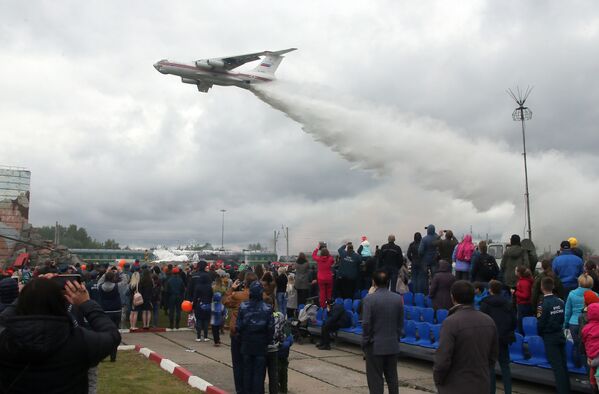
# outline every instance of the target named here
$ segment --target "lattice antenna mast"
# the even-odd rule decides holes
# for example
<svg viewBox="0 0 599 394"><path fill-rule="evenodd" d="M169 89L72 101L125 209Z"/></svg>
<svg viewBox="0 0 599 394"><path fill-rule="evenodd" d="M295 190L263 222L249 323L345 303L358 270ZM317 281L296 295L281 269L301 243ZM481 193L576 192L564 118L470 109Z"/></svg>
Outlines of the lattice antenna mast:
<svg viewBox="0 0 599 394"><path fill-rule="evenodd" d="M519 105L512 113L512 117L514 121L520 121L522 128L523 151L525 182L525 192L526 212L528 232L528 238L532 240L530 205L530 198L528 182L527 160L525 132L525 121L532 119L532 112L529 108L524 106L526 101L533 89L533 87L529 86L523 92L518 86L515 92L509 88L507 91L508 95Z"/></svg>

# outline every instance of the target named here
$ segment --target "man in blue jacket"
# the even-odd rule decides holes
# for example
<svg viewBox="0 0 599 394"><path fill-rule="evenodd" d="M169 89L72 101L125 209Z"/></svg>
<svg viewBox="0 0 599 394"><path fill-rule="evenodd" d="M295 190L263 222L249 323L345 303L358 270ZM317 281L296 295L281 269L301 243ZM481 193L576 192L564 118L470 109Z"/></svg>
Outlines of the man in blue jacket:
<svg viewBox="0 0 599 394"><path fill-rule="evenodd" d="M236 331L240 337L241 341L241 353L243 357L243 393L263 393L265 374L267 346L271 341L274 334L274 321L272 307L267 304L263 301L263 288L259 281L255 281L250 286L250 295L249 301L243 302L240 306L239 312L236 323Z"/></svg>
<svg viewBox="0 0 599 394"><path fill-rule="evenodd" d="M435 232L436 230L434 225L431 224L426 227L427 235L423 237L419 245L418 254L421 260L421 264L429 270L432 278L437 269L438 265L439 252L438 248L439 240L439 236Z"/></svg>
<svg viewBox="0 0 599 394"><path fill-rule="evenodd" d="M362 261L362 256L355 252L352 243L347 243L339 248L338 251L340 259L336 274L335 287L338 296L345 299L353 299L358 279L360 266Z"/></svg>
<svg viewBox="0 0 599 394"><path fill-rule="evenodd" d="M578 278L583 272L583 262L581 258L577 256L572 252L570 243L567 241L562 241L560 245L560 254L553 259L552 268L555 273L560 279L563 285L565 294L564 299L566 299L569 293L577 287L578 283Z"/></svg>

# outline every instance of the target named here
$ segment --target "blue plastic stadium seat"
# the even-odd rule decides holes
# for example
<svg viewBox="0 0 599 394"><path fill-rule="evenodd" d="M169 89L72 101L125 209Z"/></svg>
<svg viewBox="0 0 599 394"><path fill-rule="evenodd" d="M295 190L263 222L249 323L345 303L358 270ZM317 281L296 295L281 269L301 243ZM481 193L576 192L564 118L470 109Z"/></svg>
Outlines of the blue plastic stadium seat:
<svg viewBox="0 0 599 394"><path fill-rule="evenodd" d="M439 347L440 333L441 325L439 324L433 324L435 325L431 325L431 332L434 339L434 341L431 345L432 348L436 349Z"/></svg>
<svg viewBox="0 0 599 394"><path fill-rule="evenodd" d="M435 311L431 308L423 308L422 310L421 308L422 314L422 320L430 324L434 324Z"/></svg>
<svg viewBox="0 0 599 394"><path fill-rule="evenodd" d="M353 306L353 300L351 299L345 299L343 302L344 308L346 311L350 311L351 313Z"/></svg>
<svg viewBox="0 0 599 394"><path fill-rule="evenodd" d="M581 365L578 369L574 364L573 357L573 351L574 345L572 341L567 341L566 343L566 347L567 363L568 371L575 374L588 375L588 374L585 367L583 363L585 362L581 356Z"/></svg>
<svg viewBox="0 0 599 394"><path fill-rule="evenodd" d="M429 308L432 308L433 307L432 298L431 300L430 296L425 296L425 306Z"/></svg>
<svg viewBox="0 0 599 394"><path fill-rule="evenodd" d="M525 365L531 365L538 366L547 365L548 361L546 357L544 345L542 338L538 336L529 336L528 339L528 348L531 355L530 359L520 360L514 360L515 363Z"/></svg>
<svg viewBox="0 0 599 394"><path fill-rule="evenodd" d="M427 347L431 345L433 341L431 341L431 328L429 323L425 322L420 322L422 323L416 323L416 325L418 333L418 339L415 344L421 346Z"/></svg>
<svg viewBox="0 0 599 394"><path fill-rule="evenodd" d="M324 314L325 310L322 308L318 308L316 315L316 326L322 326L324 319Z"/></svg>
<svg viewBox="0 0 599 394"><path fill-rule="evenodd" d="M417 322L419 322L423 321L422 316L424 308L416 306L415 306L413 307L412 308L412 316L411 320L413 320Z"/></svg>
<svg viewBox="0 0 599 394"><path fill-rule="evenodd" d="M438 309L436 312L436 320L437 324L442 324L443 321L447 318L448 314L448 310L444 309Z"/></svg>
<svg viewBox="0 0 599 394"><path fill-rule="evenodd" d="M532 317L528 316L530 317L524 317L522 323L524 333L524 337L537 336L538 336L537 324L537 320L536 317Z"/></svg>
<svg viewBox="0 0 599 394"><path fill-rule="evenodd" d="M338 297L340 298L336 298L335 300L335 304L343 304L343 302L344 302L342 298Z"/></svg>
<svg viewBox="0 0 599 394"><path fill-rule="evenodd" d="M347 310L344 312L349 315L351 323L350 327L345 328L341 328L340 331L348 332L351 333L356 326L357 322L357 315L355 319L354 318L354 314L351 310Z"/></svg>
<svg viewBox="0 0 599 394"><path fill-rule="evenodd" d="M297 310L299 311L304 310L302 309L306 306L304 304L300 304L299 303L298 308Z"/></svg>
<svg viewBox="0 0 599 394"><path fill-rule="evenodd" d="M417 340L416 335L416 322L409 320L406 324L404 328L404 331L405 335L400 341L400 342L408 344L415 344Z"/></svg>
<svg viewBox="0 0 599 394"><path fill-rule="evenodd" d="M362 299L366 297L368 294L368 290L362 290L361 293L361 297L359 298L363 298Z"/></svg>
<svg viewBox="0 0 599 394"><path fill-rule="evenodd" d="M403 295L403 297L404 305L411 306L413 305L413 293L409 292L408 292Z"/></svg>
<svg viewBox="0 0 599 394"><path fill-rule="evenodd" d="M359 308L361 300L357 299L359 300L354 300L353 303L352 310L355 312L357 312Z"/></svg>
<svg viewBox="0 0 599 394"><path fill-rule="evenodd" d="M523 343L524 343L522 334L516 333L515 334L515 341L509 346L510 360L513 362L520 360L524 360L525 358L523 351Z"/></svg>
<svg viewBox="0 0 599 394"><path fill-rule="evenodd" d="M414 295L414 305L424 308L425 306L425 297L423 293L417 293L415 294Z"/></svg>

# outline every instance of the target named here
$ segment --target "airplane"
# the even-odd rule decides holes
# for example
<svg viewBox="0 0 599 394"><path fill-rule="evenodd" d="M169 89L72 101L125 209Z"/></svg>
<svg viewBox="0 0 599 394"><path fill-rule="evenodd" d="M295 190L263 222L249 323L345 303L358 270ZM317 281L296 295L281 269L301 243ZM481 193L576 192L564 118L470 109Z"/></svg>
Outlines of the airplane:
<svg viewBox="0 0 599 394"><path fill-rule="evenodd" d="M183 83L196 85L199 92L207 92L213 85L226 86L236 86L249 89L252 84L269 82L275 80L275 72L283 59L283 55L298 48L290 48L284 50L259 52L243 55L198 60L193 62L179 62L163 59L154 64L155 69L163 74L172 74L180 77ZM250 71L242 72L234 72L230 71L246 63L258 60L264 56L259 65Z"/></svg>

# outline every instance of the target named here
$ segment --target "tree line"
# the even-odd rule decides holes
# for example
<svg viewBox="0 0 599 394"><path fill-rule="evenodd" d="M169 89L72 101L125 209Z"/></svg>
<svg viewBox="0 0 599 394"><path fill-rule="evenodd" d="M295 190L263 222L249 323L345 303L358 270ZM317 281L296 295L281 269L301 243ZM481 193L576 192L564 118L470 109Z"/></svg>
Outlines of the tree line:
<svg viewBox="0 0 599 394"><path fill-rule="evenodd" d="M71 249L121 249L119 243L113 239L108 239L102 243L89 235L86 229L73 224L66 227L61 225L58 226L59 236L59 243ZM55 240L55 226L43 226L36 229L43 239L50 240Z"/></svg>

